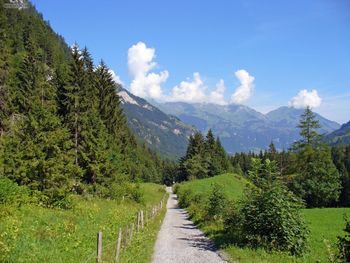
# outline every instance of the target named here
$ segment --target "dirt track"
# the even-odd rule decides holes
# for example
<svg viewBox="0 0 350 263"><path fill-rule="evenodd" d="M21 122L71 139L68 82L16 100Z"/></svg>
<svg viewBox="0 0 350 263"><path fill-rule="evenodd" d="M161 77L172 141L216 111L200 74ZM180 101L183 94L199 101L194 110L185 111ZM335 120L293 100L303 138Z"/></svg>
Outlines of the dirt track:
<svg viewBox="0 0 350 263"><path fill-rule="evenodd" d="M226 262L215 251L214 245L208 238L204 236L203 232L196 228L194 224L188 218L186 211L178 207L177 196L173 194L171 188L167 188L167 191L170 192L170 197L167 203L167 212L157 239L152 262L156 263L221 263Z"/></svg>

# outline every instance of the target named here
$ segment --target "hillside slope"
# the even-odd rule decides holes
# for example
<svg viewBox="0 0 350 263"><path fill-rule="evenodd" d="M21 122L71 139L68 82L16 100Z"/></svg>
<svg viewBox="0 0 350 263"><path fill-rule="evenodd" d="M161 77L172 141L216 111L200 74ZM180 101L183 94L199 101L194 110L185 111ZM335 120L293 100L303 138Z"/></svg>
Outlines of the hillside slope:
<svg viewBox="0 0 350 263"><path fill-rule="evenodd" d="M252 184L248 180L241 176L236 174L226 173L228 174L224 174L208 178L184 182L179 185L179 188L182 193L188 189L189 190L196 194L201 194L204 196L208 196L212 188L213 184L219 184L225 194L228 198L232 200L236 200L240 199L243 195L245 188L248 184Z"/></svg>
<svg viewBox="0 0 350 263"><path fill-rule="evenodd" d="M166 114L145 100L134 95L125 89L120 89L118 92L124 112L128 120L128 124L129 126L137 136L151 148L159 152L163 155L172 158L179 158L185 154L188 143L188 137L196 131L192 126L185 124L176 117Z"/></svg>
<svg viewBox="0 0 350 263"><path fill-rule="evenodd" d="M350 144L350 120L349 122L344 124L337 130L327 135L325 139L326 142L332 145L345 144Z"/></svg>

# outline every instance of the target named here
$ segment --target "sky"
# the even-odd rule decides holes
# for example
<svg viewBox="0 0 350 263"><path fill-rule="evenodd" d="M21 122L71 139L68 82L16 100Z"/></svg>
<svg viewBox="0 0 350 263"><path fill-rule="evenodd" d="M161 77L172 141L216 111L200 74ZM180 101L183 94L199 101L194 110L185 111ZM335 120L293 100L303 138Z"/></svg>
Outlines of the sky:
<svg viewBox="0 0 350 263"><path fill-rule="evenodd" d="M136 95L158 101L176 101L216 103L223 105L234 103L244 104L264 113L281 106L292 106L298 108L310 106L317 112L330 119L343 124L350 120L350 1L346 0L222 0L218 1L188 0L165 1L157 0L139 1L131 0L126 1L106 0L102 1L82 0L62 0L58 1L34 0L32 2L57 33L63 36L70 46L75 42L82 47L86 46L90 50L97 64L102 58L113 71L115 79Z"/></svg>

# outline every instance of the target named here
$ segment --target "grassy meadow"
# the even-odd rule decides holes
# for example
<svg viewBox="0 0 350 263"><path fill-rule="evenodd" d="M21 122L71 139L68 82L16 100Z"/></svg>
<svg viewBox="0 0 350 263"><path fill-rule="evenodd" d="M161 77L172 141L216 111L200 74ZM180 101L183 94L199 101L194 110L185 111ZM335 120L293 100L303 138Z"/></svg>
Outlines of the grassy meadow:
<svg viewBox="0 0 350 263"><path fill-rule="evenodd" d="M92 198L83 198L77 195L74 200L74 207L68 210L50 209L30 204L26 204L19 207L4 206L0 207L0 262L85 262L89 256L94 255L86 262L94 262L94 258L96 246L96 232L103 231L103 251L106 256L110 248L115 246L119 228L135 219L138 210L149 208L158 203L162 198L165 192L162 186L154 184L141 184L141 190L143 194L143 202L139 203L130 200L120 201ZM149 262L153 251L153 247L164 211L137 236L133 240L131 246L122 253L122 262Z"/></svg>
<svg viewBox="0 0 350 263"><path fill-rule="evenodd" d="M334 253L338 235L343 235L343 229L345 225L343 218L346 215L350 216L350 208L327 208L303 209L302 213L310 231L308 243L309 247L308 252L302 257L292 257L285 253L274 252L270 253L262 249L252 249L245 247L238 247L227 243L223 231L223 226L222 222L217 222L213 223L197 220L200 209L190 206L188 209L194 220L207 235L214 240L218 247L234 262L238 261L244 263L265 262L263 263L286 262L328 262ZM248 182L243 177L232 174L225 174L210 178L186 182L179 185L177 191L180 196L183 193L188 194L188 190L193 195L199 195L204 199L208 197L214 182L218 183L222 188L227 198L234 201L239 199L243 194L244 188Z"/></svg>

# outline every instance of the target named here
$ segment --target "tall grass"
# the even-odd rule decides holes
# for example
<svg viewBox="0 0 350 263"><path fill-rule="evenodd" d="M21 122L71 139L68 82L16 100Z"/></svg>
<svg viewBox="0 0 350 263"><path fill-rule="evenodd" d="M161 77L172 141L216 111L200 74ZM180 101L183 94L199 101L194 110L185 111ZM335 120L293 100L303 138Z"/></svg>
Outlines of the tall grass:
<svg viewBox="0 0 350 263"><path fill-rule="evenodd" d="M2 205L0 215L0 262L84 262L85 258L96 250L96 234L99 230L103 232L103 244L113 243L117 239L118 229L129 222L134 219L138 210L150 207L160 201L164 194L164 190L161 186L153 184L141 184L141 189L144 194L143 203L138 203L128 200L120 201L108 200L95 198L85 199L76 195L74 202L74 208L70 210L50 209L30 204L24 205L20 207L11 207ZM142 235L156 235L156 229L153 225L138 238L143 239ZM149 249L138 254L139 257L149 258L153 252ZM153 246L154 239L150 239L150 246Z"/></svg>

